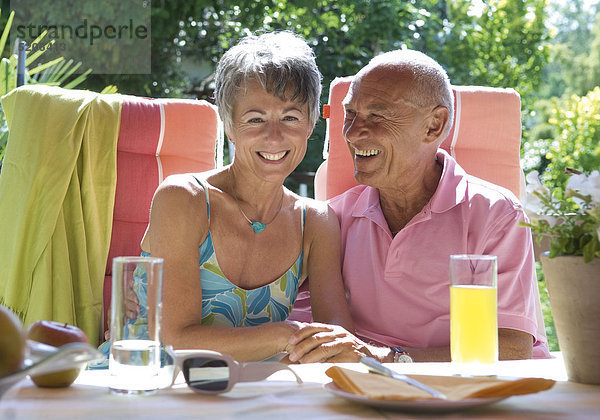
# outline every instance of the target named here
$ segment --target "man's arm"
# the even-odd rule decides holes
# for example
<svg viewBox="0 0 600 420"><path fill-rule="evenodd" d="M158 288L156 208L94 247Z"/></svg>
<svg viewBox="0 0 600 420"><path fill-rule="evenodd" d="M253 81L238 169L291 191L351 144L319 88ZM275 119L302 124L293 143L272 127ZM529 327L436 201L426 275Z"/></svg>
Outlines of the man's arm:
<svg viewBox="0 0 600 420"><path fill-rule="evenodd" d="M340 327L334 327L329 331L316 330L314 326L308 326L297 331L290 340L290 344L293 348L289 356L289 361L304 363L327 362L358 362L362 356L372 357L384 363L393 362L394 352L387 347L372 345L364 342ZM529 334L521 331L508 329L499 329L499 360L527 359L532 357L533 337ZM415 362L445 362L450 361L450 346L423 348L404 347L409 353Z"/></svg>
<svg viewBox="0 0 600 420"><path fill-rule="evenodd" d="M533 337L529 334L525 332L516 330L499 328L498 333L499 360L508 360L529 359L532 357ZM426 362L451 361L450 352L450 346L443 347L427 348L418 348L404 347L409 353L415 362Z"/></svg>

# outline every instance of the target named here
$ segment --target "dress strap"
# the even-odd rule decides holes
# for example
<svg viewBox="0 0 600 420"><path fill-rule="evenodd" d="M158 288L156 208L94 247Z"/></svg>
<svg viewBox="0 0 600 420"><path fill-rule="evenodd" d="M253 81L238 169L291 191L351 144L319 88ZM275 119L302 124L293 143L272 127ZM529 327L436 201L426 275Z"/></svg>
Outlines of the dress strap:
<svg viewBox="0 0 600 420"><path fill-rule="evenodd" d="M207 209L208 223L210 227L210 213L209 196L209 192L208 185L205 181L205 180L199 178L194 175L192 175L194 179L198 182L205 192Z"/></svg>
<svg viewBox="0 0 600 420"><path fill-rule="evenodd" d="M302 209L301 225L302 235L302 243L304 239L305 215L306 215L306 205L304 201L302 201L302 205L301 203Z"/></svg>

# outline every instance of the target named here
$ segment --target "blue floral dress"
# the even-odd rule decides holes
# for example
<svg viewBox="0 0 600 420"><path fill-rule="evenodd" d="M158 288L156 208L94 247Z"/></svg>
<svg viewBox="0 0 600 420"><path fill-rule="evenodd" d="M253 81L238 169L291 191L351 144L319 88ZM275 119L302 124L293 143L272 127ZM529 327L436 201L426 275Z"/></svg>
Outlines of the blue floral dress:
<svg viewBox="0 0 600 420"><path fill-rule="evenodd" d="M290 314L298 294L299 280L302 270L303 250L292 266L281 277L270 283L255 289L244 289L230 282L220 269L214 249L210 230L205 240L199 248L200 275L202 288L202 325L211 325L231 327L254 326L269 322L285 321ZM208 188L204 182L196 178L203 188L206 195L208 219L210 224L210 210ZM302 208L301 228L303 235L306 209L303 203Z"/></svg>
<svg viewBox="0 0 600 420"><path fill-rule="evenodd" d="M199 260L202 295L202 314L201 325L208 325L230 327L256 326L264 323L283 321L289 317L297 297L299 286L299 278L302 271L303 249L295 262L282 276L270 283L255 289L244 289L230 282L220 269L209 230L206 238L199 248ZM146 297L145 279L146 273L141 269L134 272L135 280L134 286L140 302L145 301ZM90 365L90 368L106 368L108 364L108 357L110 349L110 340L100 345L99 350L105 354L107 359ZM136 336L143 335L145 326L133 319L130 327ZM210 208L208 188L204 182L196 178L205 191L207 204L207 211L210 227ZM303 238L306 208L303 202L302 207L301 227ZM142 252L142 256L151 256L146 252Z"/></svg>

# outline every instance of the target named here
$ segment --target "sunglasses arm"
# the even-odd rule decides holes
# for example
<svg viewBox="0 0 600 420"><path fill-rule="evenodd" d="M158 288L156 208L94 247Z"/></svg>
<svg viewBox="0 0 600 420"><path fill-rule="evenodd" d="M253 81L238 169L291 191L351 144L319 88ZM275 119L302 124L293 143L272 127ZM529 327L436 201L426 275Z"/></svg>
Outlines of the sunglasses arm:
<svg viewBox="0 0 600 420"><path fill-rule="evenodd" d="M283 370L287 370L293 373L296 379L297 383L301 384L303 382L296 372L287 365L279 362L248 362L246 363L240 363L240 368L238 382L251 382L264 380L274 373Z"/></svg>

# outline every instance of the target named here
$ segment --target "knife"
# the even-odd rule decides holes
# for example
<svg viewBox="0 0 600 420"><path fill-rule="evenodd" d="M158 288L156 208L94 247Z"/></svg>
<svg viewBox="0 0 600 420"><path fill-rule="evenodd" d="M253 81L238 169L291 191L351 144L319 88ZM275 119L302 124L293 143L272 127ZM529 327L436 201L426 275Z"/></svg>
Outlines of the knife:
<svg viewBox="0 0 600 420"><path fill-rule="evenodd" d="M402 381L422 390L430 394L434 397L440 399L447 399L446 395L418 381L403 374L400 374L386 367L376 360L370 357L365 356L361 358L360 362L367 366L370 371Z"/></svg>

